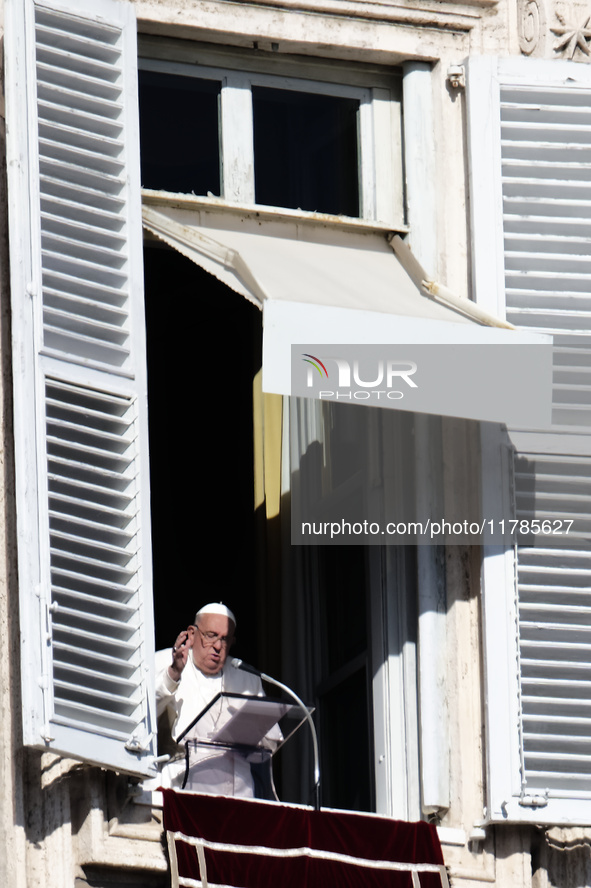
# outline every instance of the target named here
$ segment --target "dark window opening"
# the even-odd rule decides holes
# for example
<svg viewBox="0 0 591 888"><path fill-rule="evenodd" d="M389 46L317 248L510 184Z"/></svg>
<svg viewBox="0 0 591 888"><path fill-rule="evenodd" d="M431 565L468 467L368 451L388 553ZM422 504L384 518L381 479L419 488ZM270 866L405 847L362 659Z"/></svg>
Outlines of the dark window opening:
<svg viewBox="0 0 591 888"><path fill-rule="evenodd" d="M219 107L220 82L189 77L139 70L139 81L141 162L142 187L173 192L221 196L219 128Z"/></svg>
<svg viewBox="0 0 591 888"><path fill-rule="evenodd" d="M316 692L319 714L321 761L321 797L323 806L366 811L376 810L373 784L373 736L371 726L372 697L370 660L371 642L368 629L369 587L366 548L361 546L340 547L318 547L319 591L319 624L317 628L321 659L321 673Z"/></svg>
<svg viewBox="0 0 591 888"><path fill-rule="evenodd" d="M359 217L359 170L357 121L359 102L354 99L262 87L253 87L255 178L255 200L260 204Z"/></svg>
<svg viewBox="0 0 591 888"><path fill-rule="evenodd" d="M364 664L324 694L320 707L322 744L321 797L323 806L350 810L375 811L372 788L373 756L369 747L370 729L368 715L368 680L366 668Z"/></svg>
<svg viewBox="0 0 591 888"><path fill-rule="evenodd" d="M246 660L257 664L256 582L252 414L252 383L261 361L262 314L256 307L177 252L158 247L145 249L145 278L149 405L151 493L156 649L169 647L180 630L190 623L198 606L212 600L222 600L237 613L239 654Z"/></svg>

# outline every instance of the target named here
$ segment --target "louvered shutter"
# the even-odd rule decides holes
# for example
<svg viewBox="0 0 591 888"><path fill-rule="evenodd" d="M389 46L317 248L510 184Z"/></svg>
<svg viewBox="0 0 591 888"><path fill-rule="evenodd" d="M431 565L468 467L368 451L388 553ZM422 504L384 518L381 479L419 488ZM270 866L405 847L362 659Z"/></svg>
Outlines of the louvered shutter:
<svg viewBox="0 0 591 888"><path fill-rule="evenodd" d="M519 819L542 823L590 823L591 809L591 248L591 71L576 63L478 59L469 64L469 103L476 298L505 314L518 327L554 334L553 412L551 430L508 429L505 484L512 487L512 515L522 520L574 521L571 535L529 538L513 550L490 550L485 553L484 600L489 738L490 815L494 819ZM485 508L498 509L498 480L490 477L485 485ZM508 659L499 664L499 651ZM499 646L499 631L506 635Z"/></svg>
<svg viewBox="0 0 591 888"><path fill-rule="evenodd" d="M153 767L153 634L147 450L146 379L142 275L135 25L131 5L107 0L71 0L67 3L6 0L6 69L17 518L24 728L25 743L134 773L148 774Z"/></svg>

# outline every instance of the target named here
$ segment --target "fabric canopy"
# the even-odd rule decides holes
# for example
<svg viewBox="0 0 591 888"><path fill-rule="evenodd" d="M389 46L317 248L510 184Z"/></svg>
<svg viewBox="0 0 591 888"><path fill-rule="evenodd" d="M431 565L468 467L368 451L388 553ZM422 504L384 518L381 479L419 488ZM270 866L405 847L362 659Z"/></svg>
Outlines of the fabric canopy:
<svg viewBox="0 0 591 888"><path fill-rule="evenodd" d="M501 328L505 325L431 281L406 245L396 238L389 244L387 230L381 225L316 217L301 218L286 211L274 213L221 206L188 196L173 201L165 196L145 196L143 223L145 228L252 302L263 309L263 392L317 398L315 391L300 390L293 374L292 345L318 356L320 346L348 344L417 344L450 346L447 351L422 360L421 371L434 366L415 389L414 400L383 400L378 406L511 424L518 418L522 424L543 428L549 423L551 392L551 338L527 331ZM354 396L329 388L322 396L330 401ZM444 294L446 305L428 296L426 292ZM473 346L476 351L460 353L455 346ZM510 350L496 351L481 346L509 346ZM448 365L447 377L438 371ZM333 349L322 353L339 357Z"/></svg>
<svg viewBox="0 0 591 888"><path fill-rule="evenodd" d="M242 213L197 206L192 208L143 204L143 226L259 307L268 300L275 300L378 312L407 317L465 324L472 323L467 317L424 296L403 267L387 240L387 231L368 225L365 229L292 218L263 219L260 213Z"/></svg>
<svg viewBox="0 0 591 888"><path fill-rule="evenodd" d="M271 803L164 790L164 826L168 833L174 886L232 886L236 888L274 888L278 885L300 885L312 888L432 888L449 885L435 826L423 822L407 823L370 815L312 809Z"/></svg>

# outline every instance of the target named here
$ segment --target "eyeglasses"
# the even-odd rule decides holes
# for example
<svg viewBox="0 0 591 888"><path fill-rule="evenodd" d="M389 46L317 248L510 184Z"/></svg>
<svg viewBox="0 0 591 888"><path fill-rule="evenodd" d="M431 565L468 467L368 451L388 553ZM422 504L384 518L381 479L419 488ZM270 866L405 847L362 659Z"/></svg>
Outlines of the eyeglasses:
<svg viewBox="0 0 591 888"><path fill-rule="evenodd" d="M234 636L221 636L211 631L204 632L199 627L195 625L202 638L202 643L203 647L210 647L218 643L223 647L227 647Z"/></svg>

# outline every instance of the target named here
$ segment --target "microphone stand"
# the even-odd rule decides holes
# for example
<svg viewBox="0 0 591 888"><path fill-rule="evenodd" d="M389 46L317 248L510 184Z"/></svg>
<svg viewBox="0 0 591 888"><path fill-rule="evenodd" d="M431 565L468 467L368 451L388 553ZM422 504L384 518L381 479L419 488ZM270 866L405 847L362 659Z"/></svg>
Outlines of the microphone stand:
<svg viewBox="0 0 591 888"><path fill-rule="evenodd" d="M309 711L307 707L296 693L286 685L258 670L246 664L239 658L233 658L230 662L233 667L250 673L256 675L265 681L278 687L292 697L297 703L305 715L311 731L313 748L314 762L314 787L313 794L315 810L320 810L320 777L319 754L317 735L315 726Z"/></svg>

